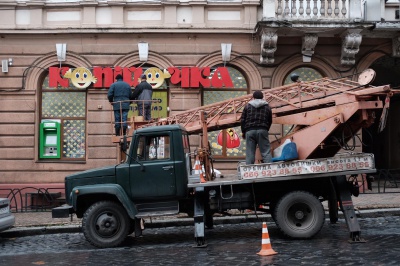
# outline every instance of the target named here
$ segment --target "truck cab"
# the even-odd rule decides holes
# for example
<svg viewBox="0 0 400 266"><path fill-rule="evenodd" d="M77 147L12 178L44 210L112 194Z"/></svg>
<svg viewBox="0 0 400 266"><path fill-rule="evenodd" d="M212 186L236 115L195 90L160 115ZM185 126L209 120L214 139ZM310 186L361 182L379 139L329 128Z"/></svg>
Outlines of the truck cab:
<svg viewBox="0 0 400 266"><path fill-rule="evenodd" d="M83 218L83 231L89 242L99 247L107 247L119 245L127 235L134 232L141 234L140 225L140 218L146 217L177 214L191 204L185 204L185 200L189 198L188 180L191 168L188 154L190 153L189 136L185 129L179 125L169 125L138 129L134 132L129 150L125 161L117 165L89 170L67 176L65 180L65 185L68 205L53 209L53 218L67 217L74 212L78 218Z"/></svg>
<svg viewBox="0 0 400 266"><path fill-rule="evenodd" d="M120 178L125 179L128 174L129 180L124 181L129 183L129 191L126 192L134 202L161 199L178 199L187 196L188 172L186 168L186 161L185 154L190 153L189 140L188 135L184 128L178 125L172 125L168 126L161 126L148 128L144 128L136 130L133 136L131 147L126 163L120 165L116 168L117 184Z"/></svg>

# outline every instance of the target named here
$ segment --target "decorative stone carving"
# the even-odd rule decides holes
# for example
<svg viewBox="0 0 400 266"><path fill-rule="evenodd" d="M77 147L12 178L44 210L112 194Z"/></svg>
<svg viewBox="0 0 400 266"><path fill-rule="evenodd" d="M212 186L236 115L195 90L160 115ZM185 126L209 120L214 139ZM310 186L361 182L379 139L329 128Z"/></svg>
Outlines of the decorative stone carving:
<svg viewBox="0 0 400 266"><path fill-rule="evenodd" d="M395 57L400 57L400 37L398 36L393 38L392 39L392 56Z"/></svg>
<svg viewBox="0 0 400 266"><path fill-rule="evenodd" d="M342 44L341 63L343 65L354 65L355 63L355 55L359 52L359 48L362 41L362 35L360 34L361 30L348 30L346 35L343 38Z"/></svg>
<svg viewBox="0 0 400 266"><path fill-rule="evenodd" d="M311 58L314 53L315 47L317 43L318 39L318 35L316 34L305 34L302 39L302 46L303 62L311 62Z"/></svg>
<svg viewBox="0 0 400 266"><path fill-rule="evenodd" d="M261 50L260 63L263 64L270 64L274 63L274 54L277 49L277 45L278 35L276 34L276 30L270 29L263 29L261 36Z"/></svg>

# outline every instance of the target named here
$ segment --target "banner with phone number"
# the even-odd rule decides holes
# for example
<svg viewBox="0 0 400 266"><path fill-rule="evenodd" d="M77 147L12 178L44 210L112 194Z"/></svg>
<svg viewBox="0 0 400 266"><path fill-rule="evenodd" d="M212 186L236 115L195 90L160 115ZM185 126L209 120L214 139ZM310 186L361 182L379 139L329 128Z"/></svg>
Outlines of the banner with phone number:
<svg viewBox="0 0 400 266"><path fill-rule="evenodd" d="M264 164L244 165L239 166L241 179L263 178L268 177L274 177L294 175L311 174L359 170L375 169L374 158L373 154L360 153L362 154L344 155L330 158L314 159L292 161L271 163Z"/></svg>

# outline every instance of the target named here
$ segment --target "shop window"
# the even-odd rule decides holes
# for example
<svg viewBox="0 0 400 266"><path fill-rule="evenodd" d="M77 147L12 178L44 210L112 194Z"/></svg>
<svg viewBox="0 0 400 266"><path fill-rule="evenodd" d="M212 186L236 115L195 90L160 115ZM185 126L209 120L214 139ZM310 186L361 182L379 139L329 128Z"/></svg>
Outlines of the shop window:
<svg viewBox="0 0 400 266"><path fill-rule="evenodd" d="M217 131L209 132L208 137L212 150L214 156L222 158L237 157L245 157L245 141L241 137L241 133L240 126ZM232 67L227 67L233 84L233 88L217 88L203 89L203 105L206 105L221 101L230 99L248 94L247 81L240 71Z"/></svg>
<svg viewBox="0 0 400 266"><path fill-rule="evenodd" d="M298 75L300 80L305 82L320 79L323 77L321 73L315 69L308 67L300 67L293 70L285 77L283 85L287 85L293 83L291 79L291 75L295 73ZM293 129L293 125L283 125L282 131L283 135L287 135Z"/></svg>
<svg viewBox="0 0 400 266"><path fill-rule="evenodd" d="M56 88L49 87L48 82L48 75L42 84L41 99L41 112L40 116L42 121L48 120L53 121L59 121L61 125L61 132L60 136L61 148L61 156L60 160L81 160L86 158L86 89L78 89L71 85L65 88L60 86Z"/></svg>

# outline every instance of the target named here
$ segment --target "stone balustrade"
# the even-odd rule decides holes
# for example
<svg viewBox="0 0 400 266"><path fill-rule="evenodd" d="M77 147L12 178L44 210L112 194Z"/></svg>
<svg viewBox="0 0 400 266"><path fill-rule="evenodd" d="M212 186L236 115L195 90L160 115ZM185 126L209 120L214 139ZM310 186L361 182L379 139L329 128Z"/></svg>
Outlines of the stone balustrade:
<svg viewBox="0 0 400 266"><path fill-rule="evenodd" d="M361 0L263 0L263 20L275 19L278 20L340 20L361 19L363 14L362 13L364 6Z"/></svg>

